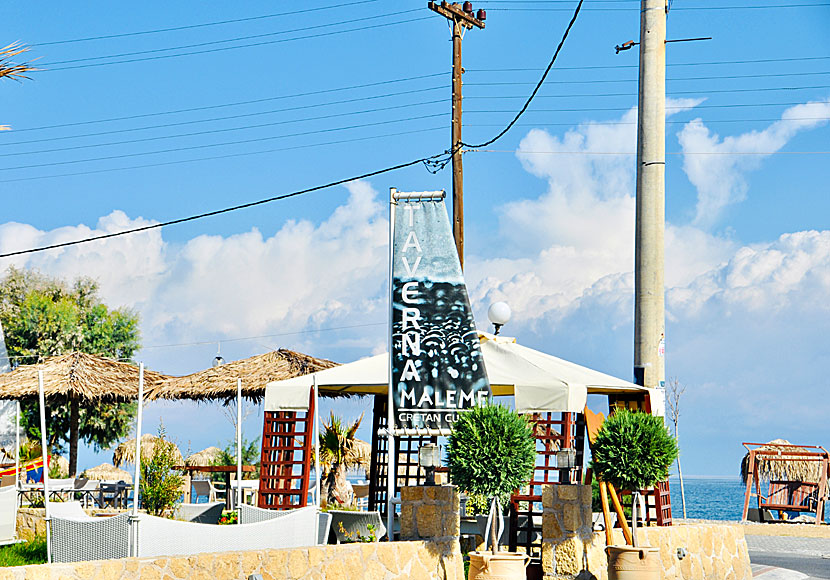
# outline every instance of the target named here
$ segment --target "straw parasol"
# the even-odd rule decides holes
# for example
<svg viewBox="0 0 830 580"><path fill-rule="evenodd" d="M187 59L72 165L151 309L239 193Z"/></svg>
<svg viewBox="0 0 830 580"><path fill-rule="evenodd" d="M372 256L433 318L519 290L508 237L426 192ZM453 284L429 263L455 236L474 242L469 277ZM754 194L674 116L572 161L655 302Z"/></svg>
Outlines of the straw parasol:
<svg viewBox="0 0 830 580"><path fill-rule="evenodd" d="M185 460L185 465L190 466L208 466L213 465L214 461L220 457L222 453L221 449L215 446L211 446L189 456Z"/></svg>
<svg viewBox="0 0 830 580"><path fill-rule="evenodd" d="M43 372L45 398L61 401L68 401L70 409L70 473L74 472L77 465L77 444L79 428L81 402L113 402L134 400L138 395L139 368L131 364L76 351L71 353L50 357L38 364L18 366L14 371L0 375L0 399L38 398L38 371ZM144 369L145 388L161 382L167 376Z"/></svg>
<svg viewBox="0 0 830 580"><path fill-rule="evenodd" d="M784 439L775 439L757 449L762 450L779 451L775 458L767 457L756 457L758 468L759 477L762 481L777 480L803 482L818 482L821 478L821 461L805 461L795 456L787 456L788 448L779 446L785 445L792 446L790 449L795 452L804 450ZM741 479L746 485L748 474L749 452L742 458L741 467Z"/></svg>
<svg viewBox="0 0 830 580"><path fill-rule="evenodd" d="M113 465L104 463L96 467L90 468L84 471L82 476L91 480L102 481L123 481L132 484L133 480L131 475L126 471L117 468Z"/></svg>
<svg viewBox="0 0 830 580"><path fill-rule="evenodd" d="M136 444L135 437L119 444L113 452L113 464L119 467L124 464L135 464L135 448ZM149 434L144 434L141 438L141 456L143 461L151 461L156 447L162 439L156 436ZM182 454L176 445L170 441L165 439L165 444L170 445L173 452L173 459L177 465L181 465L183 462Z"/></svg>
<svg viewBox="0 0 830 580"><path fill-rule="evenodd" d="M265 389L268 382L304 375L337 366L337 363L286 349L274 351L244 359L222 364L202 371L181 377L170 377L145 391L147 400L164 399L189 399L194 400L225 399L227 403L237 396L237 379L242 378L242 393L244 397L258 401L264 397Z"/></svg>

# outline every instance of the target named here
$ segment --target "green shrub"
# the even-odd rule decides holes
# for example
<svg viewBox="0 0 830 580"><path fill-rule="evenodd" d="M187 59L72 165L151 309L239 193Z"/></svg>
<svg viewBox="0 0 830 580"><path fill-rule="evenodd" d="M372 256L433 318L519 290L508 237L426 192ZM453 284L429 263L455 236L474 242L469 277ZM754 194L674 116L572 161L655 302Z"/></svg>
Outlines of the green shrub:
<svg viewBox="0 0 830 580"><path fill-rule="evenodd" d="M535 439L532 426L526 419L507 407L499 405L486 405L461 413L449 438L447 452L450 480L462 490L489 498L496 497L505 505L511 493L531 479L536 460Z"/></svg>
<svg viewBox="0 0 830 580"><path fill-rule="evenodd" d="M634 491L654 486L658 482L666 479L671 465L677 457L678 449L675 439L670 435L661 417L641 412L632 412L621 408L606 419L598 433L596 440L591 447L594 470L598 477L620 490Z"/></svg>
<svg viewBox="0 0 830 580"><path fill-rule="evenodd" d="M175 445L165 439L165 429L160 425L158 432L159 441L157 441L151 461L141 461L141 472L140 489L142 506L151 514L159 516L174 504L182 494L181 490L183 478L179 472L173 469L177 462L174 452Z"/></svg>

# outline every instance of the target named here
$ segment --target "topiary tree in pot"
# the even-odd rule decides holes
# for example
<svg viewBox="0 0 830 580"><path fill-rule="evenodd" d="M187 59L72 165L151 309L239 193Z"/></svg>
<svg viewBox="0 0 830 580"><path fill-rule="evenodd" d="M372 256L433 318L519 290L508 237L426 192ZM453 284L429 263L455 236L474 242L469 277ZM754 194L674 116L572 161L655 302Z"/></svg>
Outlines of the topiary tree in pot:
<svg viewBox="0 0 830 580"><path fill-rule="evenodd" d="M499 552L498 539L495 528L500 512L499 505L505 505L513 491L525 484L531 479L535 463L536 453L533 426L527 419L507 407L492 404L477 407L460 414L448 441L447 454L450 480L462 490L487 497L490 503L491 535L490 553L472 551L469 579L474 580L481 572L496 574L496 567L508 575L498 577L525 577L524 569L528 560L524 554Z"/></svg>
<svg viewBox="0 0 830 580"><path fill-rule="evenodd" d="M675 439L670 435L661 417L642 412L636 412L620 409L606 419L591 446L593 469L598 478L621 490L630 491L632 495L632 549L615 546L608 546L609 579L619 578L618 572L623 569L651 568L648 572L658 577L660 572L658 555L646 549L637 548L636 531L637 508L639 501L639 490L651 487L666 479L671 465L677 457L678 449ZM618 559L631 556L630 563L618 563ZM647 562L650 557L653 561Z"/></svg>

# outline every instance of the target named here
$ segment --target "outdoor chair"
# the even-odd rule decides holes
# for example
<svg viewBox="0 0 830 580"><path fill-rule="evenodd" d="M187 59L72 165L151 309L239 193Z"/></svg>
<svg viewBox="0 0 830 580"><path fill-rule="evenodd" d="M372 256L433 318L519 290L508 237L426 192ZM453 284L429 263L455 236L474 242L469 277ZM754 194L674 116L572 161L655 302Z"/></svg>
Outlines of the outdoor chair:
<svg viewBox="0 0 830 580"><path fill-rule="evenodd" d="M194 523L211 524L218 524L225 506L224 501L209 503L179 503L174 507L173 516L176 520Z"/></svg>
<svg viewBox="0 0 830 580"><path fill-rule="evenodd" d="M126 513L111 517L93 517L86 514L79 502L48 502L50 516L48 523L51 530L51 542L50 549L53 562L71 562L123 558L129 557L130 547L130 516Z"/></svg>
<svg viewBox="0 0 830 580"><path fill-rule="evenodd" d="M143 514L138 515L138 538L137 553L138 557L150 557L188 555L207 552L244 551L314 546L318 532L318 520L316 507L307 507L292 510L277 518L256 523L221 526L176 521Z"/></svg>
<svg viewBox="0 0 830 580"><path fill-rule="evenodd" d="M239 521L242 524L255 523L272 520L290 514L293 510L280 510L264 509L244 504L238 507ZM317 544L321 545L327 544L330 532L332 517L328 512L324 512L318 511L318 523Z"/></svg>
<svg viewBox="0 0 830 580"><path fill-rule="evenodd" d="M17 489L13 486L8 486L0 489L0 545L6 545L20 542L16 538L17 506Z"/></svg>
<svg viewBox="0 0 830 580"><path fill-rule="evenodd" d="M217 500L215 488L210 480L193 480L191 483L191 499L192 503L206 503L213 502Z"/></svg>
<svg viewBox="0 0 830 580"><path fill-rule="evenodd" d="M127 503L127 494L131 486L122 480L117 482L101 482L98 489L98 496L96 502L98 507L102 509L109 507L116 508L125 508Z"/></svg>
<svg viewBox="0 0 830 580"><path fill-rule="evenodd" d="M328 513L332 516L331 529L338 544L344 542L355 541L359 541L360 537L367 538L373 532L378 541L385 536L387 531L382 522L379 511L351 511L329 510ZM373 525L373 530L369 531L369 525Z"/></svg>

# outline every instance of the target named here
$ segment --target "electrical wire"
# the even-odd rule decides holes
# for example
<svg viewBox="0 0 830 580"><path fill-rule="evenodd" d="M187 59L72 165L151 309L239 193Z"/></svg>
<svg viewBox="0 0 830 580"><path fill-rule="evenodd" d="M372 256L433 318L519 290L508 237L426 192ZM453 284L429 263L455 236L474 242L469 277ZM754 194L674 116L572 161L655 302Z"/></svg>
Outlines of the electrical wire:
<svg viewBox="0 0 830 580"><path fill-rule="evenodd" d="M710 89L696 90L676 91L666 92L666 96L681 95L698 95L705 96L709 94L732 93L743 93L764 92L785 91L814 90L830 88L830 85L819 85L815 86L785 87L766 87L742 89ZM595 98L618 97L637 97L637 92L627 92L623 93L605 93L537 95L538 98ZM464 99L525 99L525 95L469 95Z"/></svg>
<svg viewBox="0 0 830 580"><path fill-rule="evenodd" d="M780 73L760 74L736 75L722 75L691 77L667 77L666 81L678 82L683 81L714 80L723 80L753 78L775 78L799 76L826 75L830 75L830 71L817 71L813 72ZM638 78L631 78L627 79L604 79L572 80L568 81L556 80L548 81L548 84L596 84L619 83L634 83L638 82ZM528 86L536 83L530 82L495 81L497 82L465 82L464 86ZM535 73L543 69L534 69Z"/></svg>
<svg viewBox="0 0 830 580"><path fill-rule="evenodd" d="M287 99L313 96L351 90L380 86L448 75L448 73L442 72L381 81L319 90L257 99L197 107L117 117L44 126L19 129L15 129L14 133L54 129L121 121L202 111L236 106L240 106Z"/></svg>
<svg viewBox="0 0 830 580"><path fill-rule="evenodd" d="M120 58L180 50L184 50L247 40L277 36L326 28L359 22L388 18L390 14L377 15L346 20L341 21L267 33L237 37L228 39L162 48L151 49L121 53L42 63L42 66L47 67L53 65L71 64L82 62ZM393 14L394 16L421 11L418 8Z"/></svg>
<svg viewBox="0 0 830 580"><path fill-rule="evenodd" d="M82 244L151 230L202 219L258 206L299 196L344 184L349 182L367 178L420 164L426 165L434 161L443 154L439 154L421 158L327 183L289 193L278 195L255 201L158 223L111 233L33 248L0 254L0 259Z"/></svg>
<svg viewBox="0 0 830 580"><path fill-rule="evenodd" d="M821 121L830 121L830 117L798 117L796 118L765 118L743 119L716 119L712 120L708 119L703 121L706 125L713 124L725 123L760 122L782 122ZM638 122L618 121L606 122L596 121L581 123L587 126L636 126ZM572 127L576 124L574 122L560 123L544 123L519 123L515 126L534 127L561 126L567 126ZM465 127L496 127L503 126L500 124L465 123ZM689 123L689 121L666 121L666 125L684 125Z"/></svg>
<svg viewBox="0 0 830 580"><path fill-rule="evenodd" d="M724 65L747 64L759 64L783 62L803 62L821 60L830 60L830 56L825 56L772 58L736 60L726 61L711 61L684 63L666 63L666 67L693 66L705 66ZM631 65L595 65L576 67L557 67L557 70L575 70L579 71L590 70L613 70L629 68L640 68L636 63ZM519 68L497 68L475 69L465 69L465 72L537 72L543 69L537 68Z"/></svg>
<svg viewBox="0 0 830 580"><path fill-rule="evenodd" d="M257 42L227 47L198 50L167 55L161 55L96 63L92 63L41 69L45 71L58 71L75 70L85 68L150 61L211 53L283 43L338 35L403 24L426 20L430 16L425 16L403 20L336 31L300 36L291 38ZM45 62L44 66L49 65Z"/></svg>
<svg viewBox="0 0 830 580"><path fill-rule="evenodd" d="M483 143L476 145L471 145L461 141L457 144L453 144L454 151L458 147L484 147L491 144L499 139L508 132L524 113L528 108L544 82L553 66L581 10L584 0L579 0L575 10L571 19L550 61L541 78L521 109L506 127L494 137Z"/></svg>
<svg viewBox="0 0 830 580"><path fill-rule="evenodd" d="M163 135L104 143L97 143L31 151L17 151L10 153L0 154L0 158L24 155L61 152L85 149L143 143L171 139L209 135L292 124L360 115L442 103L448 99L438 99L436 100L403 104L384 107L309 117L305 117L243 126L175 134L171 135ZM136 130L143 130L147 128L141 128ZM49 141L48 139L37 141Z"/></svg>
<svg viewBox="0 0 830 580"><path fill-rule="evenodd" d="M676 7L671 10L675 11L726 10L744 10L777 9L806 8L830 6L830 3L810 3L806 4L787 4L765 5L741 6L714 6ZM566 8L548 8L526 7L488 7L487 9L492 11L507 12L565 12L570 11ZM624 11L631 12L639 9L636 5L629 8L615 8L611 7L595 8L587 8L584 10L593 12Z"/></svg>
<svg viewBox="0 0 830 580"><path fill-rule="evenodd" d="M0 167L0 171L5 171L67 165L90 162L105 161L151 155L174 153L184 151L213 148L223 146L244 144L290 138L315 134L328 133L367 127L434 118L446 115L448 113L435 113L427 115L416 116L400 119L388 120L348 126L322 129L313 131L232 141L166 149L154 151L119 154L95 158L61 161L46 163L25 165L9 167Z"/></svg>
<svg viewBox="0 0 830 580"><path fill-rule="evenodd" d="M279 13L250 17L204 23L200 24L188 25L158 29L81 38L32 43L32 46L37 47L111 39L154 34L172 32L223 25L254 21L321 11L345 7L352 7L357 5L373 3L381 0L357 0L357 1Z"/></svg>
<svg viewBox="0 0 830 580"><path fill-rule="evenodd" d="M747 108L777 106L787 106L804 105L804 102L785 102L781 103L744 103L713 105L702 104L694 106L694 109L715 108ZM635 107L631 107L573 108L543 109L533 109L530 113L538 113L545 112L549 113L566 112L589 112L612 111L628 111ZM512 113L512 110L465 110L465 114L500 113ZM665 110L684 110L690 108L683 106L666 106Z"/></svg>
<svg viewBox="0 0 830 580"><path fill-rule="evenodd" d="M204 161L209 161L243 157L279 152L293 151L318 147L375 140L378 139L445 130L447 125L404 131L397 131L390 133L301 145L247 152L234 153L190 159L151 163L122 167L110 168L40 176L33 176L0 180L0 183L7 183L89 175L156 167L179 165Z"/></svg>

